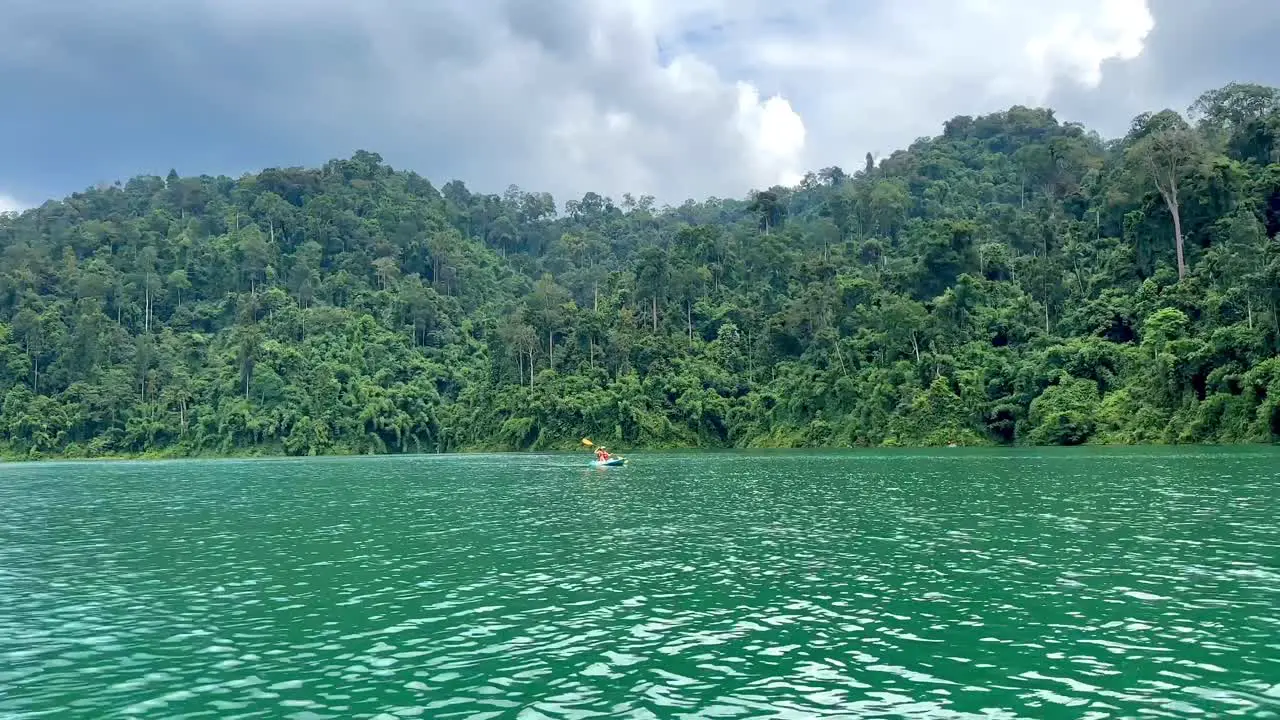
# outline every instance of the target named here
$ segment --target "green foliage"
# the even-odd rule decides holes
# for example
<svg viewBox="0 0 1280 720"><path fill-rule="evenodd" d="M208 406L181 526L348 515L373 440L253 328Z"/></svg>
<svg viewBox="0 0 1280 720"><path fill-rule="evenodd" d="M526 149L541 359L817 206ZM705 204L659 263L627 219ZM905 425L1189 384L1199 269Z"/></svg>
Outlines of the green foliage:
<svg viewBox="0 0 1280 720"><path fill-rule="evenodd" d="M1092 381L1063 375L1056 384L1046 388L1030 405L1027 438L1031 443L1049 445L1079 445L1089 440L1094 431L1099 402L1098 386Z"/></svg>
<svg viewBox="0 0 1280 720"><path fill-rule="evenodd" d="M1110 143L1039 108L948 120L942 133L852 173L829 167L793 186L657 209L651 197L612 200L591 192L558 208L546 193L475 194L455 180L440 188L365 151L316 169L272 169L242 177L137 177L0 220L0 453L18 457L138 455L313 454L572 448L583 435L616 447L748 447L1024 443L1268 442L1280 438L1280 155L1280 94L1268 87L1234 85L1205 94L1193 109L1196 126L1171 111L1142 115L1126 138Z"/></svg>

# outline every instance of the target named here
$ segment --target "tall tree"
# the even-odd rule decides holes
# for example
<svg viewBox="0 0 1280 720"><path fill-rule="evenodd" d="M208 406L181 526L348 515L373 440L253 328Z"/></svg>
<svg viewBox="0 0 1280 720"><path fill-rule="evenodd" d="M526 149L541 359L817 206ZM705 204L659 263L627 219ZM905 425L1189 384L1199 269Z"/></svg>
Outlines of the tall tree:
<svg viewBox="0 0 1280 720"><path fill-rule="evenodd" d="M1132 169L1144 177L1158 192L1172 218L1179 279L1185 279L1187 273L1182 222L1180 189L1186 179L1201 168L1205 162L1206 149L1203 138L1183 122L1168 124L1150 133L1145 133L1125 150L1125 159Z"/></svg>

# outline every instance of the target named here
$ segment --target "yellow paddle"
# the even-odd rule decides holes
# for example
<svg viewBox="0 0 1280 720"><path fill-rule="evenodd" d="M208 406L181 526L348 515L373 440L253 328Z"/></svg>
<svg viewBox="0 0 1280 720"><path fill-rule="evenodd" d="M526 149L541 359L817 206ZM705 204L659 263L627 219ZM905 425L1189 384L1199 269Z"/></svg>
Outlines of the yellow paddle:
<svg viewBox="0 0 1280 720"><path fill-rule="evenodd" d="M588 438L581 438L581 443L585 446L589 447L593 447L596 445ZM613 454L613 458L614 457L620 460L626 461L626 459L620 455L616 454Z"/></svg>

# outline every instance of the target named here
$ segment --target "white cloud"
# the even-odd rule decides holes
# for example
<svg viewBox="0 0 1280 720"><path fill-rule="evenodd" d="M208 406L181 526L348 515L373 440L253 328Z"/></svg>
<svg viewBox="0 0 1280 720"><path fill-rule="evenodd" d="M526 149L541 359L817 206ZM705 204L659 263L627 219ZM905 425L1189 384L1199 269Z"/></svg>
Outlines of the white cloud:
<svg viewBox="0 0 1280 720"><path fill-rule="evenodd" d="M782 184L793 185L799 182L805 169L801 164L806 136L806 130L801 117L784 98L777 96L761 101L758 90L748 83L740 82L738 88L737 126L747 145L755 172L755 177Z"/></svg>
<svg viewBox="0 0 1280 720"><path fill-rule="evenodd" d="M1133 60L1143 51L1145 38L1154 27L1154 19L1143 0L1111 0L1087 15L1080 12L1066 12L1057 16L1046 30L1032 36L1025 47L1033 69L1043 77L1064 70L1087 87L1095 87L1101 82L1103 62L1110 59Z"/></svg>
<svg viewBox="0 0 1280 720"><path fill-rule="evenodd" d="M1086 85L1097 85L1105 61L1133 59L1140 53L1154 22L1144 0L925 0L841 5L820 0L792 3L782 14L767 15L765 0L743 0L744 4L723 5L715 21L731 28L703 47L689 47L727 76L743 78L763 88L780 90L803 117L808 139L802 161L811 168L829 164L856 164L865 151L889 152L924 134L937 134L943 121L955 115L996 111L1014 104L1044 104L1057 82L1067 79Z"/></svg>
<svg viewBox="0 0 1280 720"><path fill-rule="evenodd" d="M742 194L747 188L794 181L806 170L833 164L858 164L865 151L889 151L937 130L951 115L995 111L1016 103L1042 104L1060 78L1096 86L1104 61L1138 56L1154 23L1144 0L921 0L914 2L841 3L836 0L802 0L784 5L766 0L590 0L568 4L580 12L575 30L556 37L582 43L582 52L538 68L567 96L555 116L546 174L557 186L655 192L669 200L691 194Z"/></svg>
<svg viewBox="0 0 1280 720"><path fill-rule="evenodd" d="M509 183L554 192L561 201L590 190L612 195L650 193L673 203L690 196L738 195L832 164L858 167L865 152L888 153L921 135L935 134L951 116L995 111L1016 103L1043 104L1060 79L1096 86L1106 61L1135 58L1154 24L1145 0L794 0L541 0L444 0L418 5L383 0L281 0L277 2L198 0L178 6L146 0L120 0L110 11L65 10L32 1L10 19L10 39L25 37L46 65L65 70L79 60L81 77L177 93L197 87L202 97L256 127L287 133L314 153L313 163L363 146L439 181L457 176L480 190L499 191ZM110 56L93 57L75 33L101 33L104 22L119 41L109 46ZM130 82L130 73L170 73L169 84ZM237 171L249 168L189 168L183 171ZM137 48L132 59L122 57L119 47ZM238 59L240 70L227 69L226 56ZM288 161L264 156L264 166Z"/></svg>
<svg viewBox="0 0 1280 720"><path fill-rule="evenodd" d="M0 192L0 213L20 212L27 208L14 197L1 193Z"/></svg>

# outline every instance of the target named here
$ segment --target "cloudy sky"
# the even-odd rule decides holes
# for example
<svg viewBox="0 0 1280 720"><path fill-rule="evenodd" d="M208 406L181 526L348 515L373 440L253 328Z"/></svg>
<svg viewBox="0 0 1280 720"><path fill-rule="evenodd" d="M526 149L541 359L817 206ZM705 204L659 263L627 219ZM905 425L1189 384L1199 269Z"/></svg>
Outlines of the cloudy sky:
<svg viewBox="0 0 1280 720"><path fill-rule="evenodd" d="M1280 1L1273 0L150 0L0 0L0 209L27 205L140 173L237 174L270 166L315 165L362 148L378 152L394 166L414 169L440 184L455 177L477 190L499 192L509 184L553 192L560 202L592 189L618 198L625 190L674 202L690 197L738 195L832 164L856 169L866 151L884 155L920 136L936 134L949 116L995 111L1016 104L1046 104L1109 135L1121 134L1132 116L1146 109L1185 108L1201 91L1234 80L1280 84Z"/></svg>

